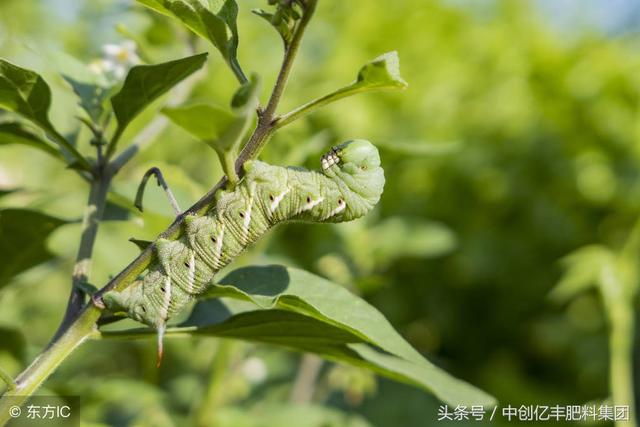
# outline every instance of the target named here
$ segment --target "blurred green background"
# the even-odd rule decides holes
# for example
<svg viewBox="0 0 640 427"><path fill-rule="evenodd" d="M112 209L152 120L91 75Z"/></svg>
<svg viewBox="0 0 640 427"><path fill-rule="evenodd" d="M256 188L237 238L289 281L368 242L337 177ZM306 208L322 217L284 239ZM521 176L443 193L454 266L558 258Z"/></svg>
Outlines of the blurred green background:
<svg viewBox="0 0 640 427"><path fill-rule="evenodd" d="M561 258L585 245L600 244L615 250L624 245L640 213L640 9L635 2L469 1L404 0L392 2L321 0L281 107L282 112L352 81L360 65L384 52L398 49L402 73L411 87L404 93L369 94L341 101L278 133L261 157L272 163L317 166L318 156L334 142L363 137L379 145L388 180L378 209L362 221L334 226L289 225L278 228L234 264L279 263L302 267L340 283L372 302L415 347L444 369L496 396L504 405L600 403L609 396L607 319L599 292L594 287L559 301L548 296L563 274ZM438 402L421 391L374 377L360 370L323 363L309 403L292 404L291 392L302 357L273 347L224 343L211 339L169 340L162 369L155 369L155 341L91 342L71 357L45 386L54 393L83 396L82 418L87 425L147 426L186 425L189 415L198 412L204 426L424 426L436 424ZM15 63L41 72L54 91L52 121L67 133L77 131L76 98L58 73L70 65L61 52L87 62L100 57L103 44L135 39L141 60L154 63L188 55L188 36L177 24L123 0L3 0L0 4L0 54ZM0 291L0 365L15 375L47 344L64 312L80 227L76 223L56 230L48 244L56 259L20 275ZM0 207L30 207L68 220L81 217L87 186L74 174L40 152L12 145L0 147L0 188L21 190L1 198ZM184 209L197 199L222 175L214 152L172 125L120 175L113 184L118 193L132 200L139 180L149 166L160 166ZM139 252L128 237L152 238L171 222L171 211L161 191L149 186L144 215L113 206L99 233L91 283L101 286ZM245 69L263 76L265 97L277 71L281 48L277 35L249 10L266 2L241 0L239 59ZM211 52L207 71L193 91L192 100L227 103L236 85L216 52ZM152 119L171 94L134 122L123 141L127 142ZM231 355L223 369L212 369L212 358L221 347ZM197 41L197 52L209 47Z"/></svg>

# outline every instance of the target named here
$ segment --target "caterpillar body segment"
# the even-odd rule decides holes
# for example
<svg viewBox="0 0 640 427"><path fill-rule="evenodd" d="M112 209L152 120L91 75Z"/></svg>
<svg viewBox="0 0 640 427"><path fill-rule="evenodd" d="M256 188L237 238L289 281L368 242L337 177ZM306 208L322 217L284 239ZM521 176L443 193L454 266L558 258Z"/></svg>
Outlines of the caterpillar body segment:
<svg viewBox="0 0 640 427"><path fill-rule="evenodd" d="M158 329L160 350L165 323L195 297L205 291L216 273L239 255L246 247L254 242L270 228L284 221L327 222L340 222L353 220L366 214L379 201L384 185L384 176L377 149L368 141L354 140L335 147L321 158L321 171L311 171L300 168L275 166L259 161L250 161L244 164L245 175L232 191L219 190L210 208L203 216L186 216L182 235L176 240L159 239L156 243L156 254L144 277L120 292L111 291L103 296L105 306L115 312L126 312L128 317Z"/></svg>

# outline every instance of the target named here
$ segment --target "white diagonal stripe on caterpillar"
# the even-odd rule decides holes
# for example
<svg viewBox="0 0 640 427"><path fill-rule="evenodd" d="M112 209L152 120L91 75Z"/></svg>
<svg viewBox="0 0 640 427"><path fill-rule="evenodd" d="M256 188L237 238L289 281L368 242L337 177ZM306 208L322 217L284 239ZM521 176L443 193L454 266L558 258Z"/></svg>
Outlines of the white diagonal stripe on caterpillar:
<svg viewBox="0 0 640 427"><path fill-rule="evenodd" d="M291 187L287 186L285 190L281 193L274 197L274 198L270 206L270 212L273 213L277 208L280 203L287 194L291 191Z"/></svg>
<svg viewBox="0 0 640 427"><path fill-rule="evenodd" d="M324 200L324 197L321 197L315 200L311 200L301 207L296 213L296 215L301 213L312 209L319 204Z"/></svg>
<svg viewBox="0 0 640 427"><path fill-rule="evenodd" d="M327 215L322 218L323 221L328 219L332 217L345 210L346 208L346 203L341 199L340 199L337 207L335 208Z"/></svg>
<svg viewBox="0 0 640 427"><path fill-rule="evenodd" d="M171 301L171 274L169 269L166 276L165 280L164 293L164 298L162 307L160 313L160 318L164 323L168 319L169 309Z"/></svg>
<svg viewBox="0 0 640 427"><path fill-rule="evenodd" d="M195 283L195 277L196 265L195 254L192 252L189 263L188 285L187 293L192 294L194 293Z"/></svg>
<svg viewBox="0 0 640 427"><path fill-rule="evenodd" d="M251 221L252 210L253 206L256 183L252 183L249 190L249 198L246 212L243 219L243 229L242 227L243 234L242 238L245 245L249 243L249 229Z"/></svg>
<svg viewBox="0 0 640 427"><path fill-rule="evenodd" d="M220 268L220 262L222 254L223 242L225 230L225 226L223 222L220 228L220 232L218 237L216 237L216 242L214 260L214 266L218 268Z"/></svg>

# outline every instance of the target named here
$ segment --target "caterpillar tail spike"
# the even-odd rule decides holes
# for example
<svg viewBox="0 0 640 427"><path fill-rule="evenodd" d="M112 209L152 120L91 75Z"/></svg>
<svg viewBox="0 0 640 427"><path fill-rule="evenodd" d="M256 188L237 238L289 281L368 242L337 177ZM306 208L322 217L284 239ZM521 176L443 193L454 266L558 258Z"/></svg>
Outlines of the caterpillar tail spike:
<svg viewBox="0 0 640 427"><path fill-rule="evenodd" d="M158 325L157 330L157 356L156 367L159 368L162 364L164 352L164 337L166 329L166 324L162 324Z"/></svg>
<svg viewBox="0 0 640 427"><path fill-rule="evenodd" d="M308 170L301 168L275 166L256 160L243 164L245 175L232 190L220 189L202 215L189 215L185 218L181 235L175 240L159 239L156 243L153 258L145 274L121 291L111 291L103 295L104 305L113 312L126 312L127 316L158 330L158 364L162 360L164 336L167 322L190 302L207 289L215 274L273 226L290 221L324 223L336 223L354 220L368 213L380 199L385 181L378 151L369 141L353 140L334 147L320 158L320 170ZM147 172L147 178L155 172Z"/></svg>
<svg viewBox="0 0 640 427"><path fill-rule="evenodd" d="M172 208L177 216L180 215L181 211L173 193L166 182L160 169L156 167L152 167L144 174L137 191L134 204L137 209L141 212L143 212L143 204L142 204L144 193L148 179L153 175L156 177L157 185L161 187L165 192Z"/></svg>

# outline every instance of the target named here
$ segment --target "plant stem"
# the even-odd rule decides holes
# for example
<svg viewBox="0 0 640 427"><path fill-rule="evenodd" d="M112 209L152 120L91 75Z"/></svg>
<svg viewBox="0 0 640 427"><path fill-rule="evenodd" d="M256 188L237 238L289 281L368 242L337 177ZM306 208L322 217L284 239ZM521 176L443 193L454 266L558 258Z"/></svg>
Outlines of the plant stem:
<svg viewBox="0 0 640 427"><path fill-rule="evenodd" d="M305 404L312 401L316 387L317 380L323 365L323 359L315 355L307 353L302 356L294 383L289 398L290 402L298 404Z"/></svg>
<svg viewBox="0 0 640 427"><path fill-rule="evenodd" d="M633 366L634 318L633 306L631 302L626 301L619 305L616 309L609 313L611 330L609 338L610 354L610 387L612 395L613 405L627 406L629 409L629 421L616 421L616 427L631 427L636 426L635 418L636 420L633 380Z"/></svg>
<svg viewBox="0 0 640 427"><path fill-rule="evenodd" d="M619 254L619 266L631 266L629 270L623 270L618 282L619 286L607 286L608 291L604 296L610 324L609 344L610 360L610 388L614 405L623 405L629 407L629 421L616 421L616 427L627 427L636 426L636 411L634 387L634 368L633 364L635 332L635 319L634 302L638 292L638 287L640 279L636 261L640 251L640 219L637 219Z"/></svg>
<svg viewBox="0 0 640 427"><path fill-rule="evenodd" d="M99 224L103 216L110 184L111 180L109 175L103 172L99 174L91 184L88 201L83 218L81 239L72 276L72 286L65 314L57 332L52 340L56 340L75 319L77 317L85 303L85 295L80 286L88 281L91 265L93 250L96 239Z"/></svg>
<svg viewBox="0 0 640 427"><path fill-rule="evenodd" d="M101 312L96 307L88 306L70 327L37 358L33 362L15 381L16 385L15 389L9 390L0 398L0 426L4 425L9 419L9 407L15 405L20 405L26 401L55 369L81 344L95 332L95 323Z"/></svg>

